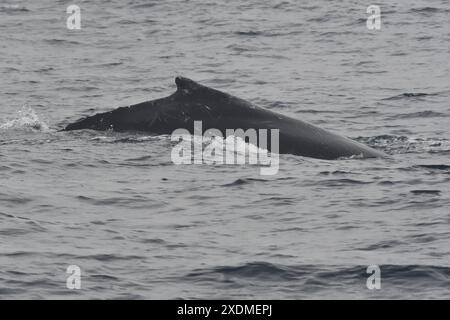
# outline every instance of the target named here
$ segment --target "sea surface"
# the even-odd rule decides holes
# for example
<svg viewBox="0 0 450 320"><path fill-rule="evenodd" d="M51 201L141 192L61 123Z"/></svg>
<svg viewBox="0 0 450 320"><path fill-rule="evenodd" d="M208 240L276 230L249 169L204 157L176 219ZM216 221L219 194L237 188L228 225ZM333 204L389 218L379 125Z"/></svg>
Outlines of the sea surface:
<svg viewBox="0 0 450 320"><path fill-rule="evenodd" d="M366 25L368 2L310 0L152 1L136 0L92 1L25 1L1 0L0 13L0 299L335 299L450 299L450 2L445 0L377 1L381 9L381 30L369 30ZM175 90L174 79L178 74L273 110L314 124L369 145L390 155L385 159L346 159L328 161L281 154L279 174L263 177L256 165L173 165L170 156L173 144L168 137L145 134L86 131L59 132L64 126L84 116L169 95ZM81 30L70 30L66 28L67 6L77 4L81 10ZM75 265L81 269L81 289L67 289L68 266ZM367 267L374 264L380 268L381 289L369 289Z"/></svg>

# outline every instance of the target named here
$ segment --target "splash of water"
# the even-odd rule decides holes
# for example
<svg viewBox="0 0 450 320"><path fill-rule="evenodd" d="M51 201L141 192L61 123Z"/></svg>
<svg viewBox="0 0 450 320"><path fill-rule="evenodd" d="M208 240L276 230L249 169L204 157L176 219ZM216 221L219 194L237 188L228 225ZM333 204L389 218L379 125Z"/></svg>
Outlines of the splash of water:
<svg viewBox="0 0 450 320"><path fill-rule="evenodd" d="M41 131L45 132L50 130L48 126L43 120L41 120L34 110L30 107L25 105L21 108L13 118L6 121L0 124L0 130L22 130Z"/></svg>

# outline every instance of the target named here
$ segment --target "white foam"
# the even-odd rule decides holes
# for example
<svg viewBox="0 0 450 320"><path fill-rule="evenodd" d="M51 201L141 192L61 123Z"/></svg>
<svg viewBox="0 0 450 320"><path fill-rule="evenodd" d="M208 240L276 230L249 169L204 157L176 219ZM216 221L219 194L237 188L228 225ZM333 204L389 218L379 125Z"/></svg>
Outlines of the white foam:
<svg viewBox="0 0 450 320"><path fill-rule="evenodd" d="M268 152L267 150L247 142L240 137L231 135L225 138L216 136L212 137L208 137L189 135L183 135L182 138L185 141L192 143L198 143L202 144L203 149L207 146L214 149L219 152L216 154L220 157L229 158L234 158L234 155L251 156L257 158L259 154L264 154ZM209 161L210 159L206 156Z"/></svg>
<svg viewBox="0 0 450 320"><path fill-rule="evenodd" d="M0 130L22 130L41 131L45 132L50 130L47 124L39 118L35 111L29 106L23 106L12 119L7 120L4 122L0 123Z"/></svg>

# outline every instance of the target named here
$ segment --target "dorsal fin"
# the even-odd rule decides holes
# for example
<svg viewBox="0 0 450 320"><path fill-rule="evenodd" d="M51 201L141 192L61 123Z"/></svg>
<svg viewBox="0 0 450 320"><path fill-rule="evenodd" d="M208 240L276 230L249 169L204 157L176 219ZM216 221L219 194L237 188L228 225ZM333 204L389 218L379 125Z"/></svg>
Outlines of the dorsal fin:
<svg viewBox="0 0 450 320"><path fill-rule="evenodd" d="M201 85L190 79L183 77L178 76L178 77L175 78L175 82L177 86L177 91L181 92L182 93L189 93L196 90L203 88L204 86Z"/></svg>

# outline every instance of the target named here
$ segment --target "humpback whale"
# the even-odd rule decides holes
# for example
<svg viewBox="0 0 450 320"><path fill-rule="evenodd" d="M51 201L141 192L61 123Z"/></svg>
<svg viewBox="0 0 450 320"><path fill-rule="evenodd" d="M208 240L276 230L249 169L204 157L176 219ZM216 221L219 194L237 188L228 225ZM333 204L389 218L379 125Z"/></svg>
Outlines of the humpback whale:
<svg viewBox="0 0 450 320"><path fill-rule="evenodd" d="M204 131L211 129L218 129L225 135L226 129L258 130L263 129L279 129L279 154L291 154L314 158L331 160L345 157L358 156L363 158L384 157L385 154L356 141L330 132L306 122L269 110L265 109L245 100L200 84L190 79L182 77L176 77L175 82L178 90L170 96L126 107L121 107L112 111L97 114L80 120L68 125L63 131L78 130L83 129L146 132L156 134L170 134L177 129L185 129L194 134L194 121L202 121Z"/></svg>

